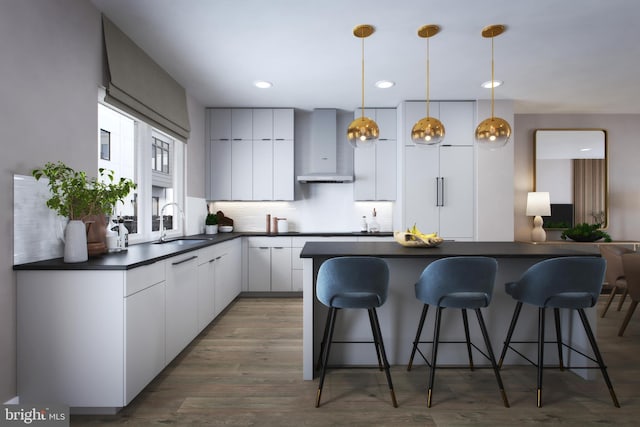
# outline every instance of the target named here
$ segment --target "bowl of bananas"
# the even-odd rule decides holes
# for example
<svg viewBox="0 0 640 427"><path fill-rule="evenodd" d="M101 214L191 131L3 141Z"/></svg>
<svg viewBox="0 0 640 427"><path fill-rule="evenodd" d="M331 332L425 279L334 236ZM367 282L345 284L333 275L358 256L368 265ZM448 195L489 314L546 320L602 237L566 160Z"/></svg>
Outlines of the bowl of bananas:
<svg viewBox="0 0 640 427"><path fill-rule="evenodd" d="M421 232L414 223L413 227L409 228L405 231L398 231L394 232L394 239L403 246L408 247L435 247L442 243L443 239L436 234L438 233L432 233L426 234Z"/></svg>

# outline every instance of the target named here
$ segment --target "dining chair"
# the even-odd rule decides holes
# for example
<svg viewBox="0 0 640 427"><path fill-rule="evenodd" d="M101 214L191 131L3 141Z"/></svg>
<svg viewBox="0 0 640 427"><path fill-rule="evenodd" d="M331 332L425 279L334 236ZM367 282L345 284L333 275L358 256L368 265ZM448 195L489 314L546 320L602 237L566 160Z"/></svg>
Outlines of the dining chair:
<svg viewBox="0 0 640 427"><path fill-rule="evenodd" d="M620 327L618 334L618 336L623 336L626 329L640 299L640 253L626 253L622 255L622 262L627 283L628 292L631 299L631 303Z"/></svg>
<svg viewBox="0 0 640 427"><path fill-rule="evenodd" d="M634 251L617 245L599 245L600 253L607 263L605 274L605 281L610 287L610 293L600 317L604 318L616 294L620 290L622 294L618 303L617 311L621 310L627 294L627 284L622 264L622 254Z"/></svg>

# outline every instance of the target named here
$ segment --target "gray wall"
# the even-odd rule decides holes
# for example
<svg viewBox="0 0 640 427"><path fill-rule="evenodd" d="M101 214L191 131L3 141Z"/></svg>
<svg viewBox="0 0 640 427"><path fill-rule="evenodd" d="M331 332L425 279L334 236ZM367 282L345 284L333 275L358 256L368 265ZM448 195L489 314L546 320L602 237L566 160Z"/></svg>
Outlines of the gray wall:
<svg viewBox="0 0 640 427"><path fill-rule="evenodd" d="M101 19L99 12L88 0L1 0L0 5L0 122L0 133L2 152L0 159L0 231L4 237L0 242L0 404L16 395L16 287L15 274L12 269L13 253L13 173L29 174L32 169L50 161L61 160L74 168L90 171L97 170L97 101L98 87L103 83L103 61ZM187 196L204 197L204 109L189 96L188 103L192 132L188 152Z"/></svg>

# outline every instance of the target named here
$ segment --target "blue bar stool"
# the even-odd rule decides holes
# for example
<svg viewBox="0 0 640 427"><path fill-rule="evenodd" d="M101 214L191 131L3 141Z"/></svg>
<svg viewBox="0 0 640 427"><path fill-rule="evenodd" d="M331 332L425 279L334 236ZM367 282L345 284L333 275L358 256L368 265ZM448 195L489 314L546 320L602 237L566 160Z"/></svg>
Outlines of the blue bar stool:
<svg viewBox="0 0 640 427"><path fill-rule="evenodd" d="M388 292L389 272L386 262L380 258L370 257L340 257L327 260L320 266L317 277L316 286L317 299L329 309L320 351L320 357L319 364L322 368L316 399L316 407L319 407L335 327L337 312L341 309L367 309L377 356L379 368L385 371L393 406L398 407L395 395L376 310L386 302Z"/></svg>
<svg viewBox="0 0 640 427"><path fill-rule="evenodd" d="M600 294L605 274L606 263L605 259L594 257L564 257L544 260L537 263L528 269L517 282L510 282L505 285L506 293L512 296L517 302L513 316L499 361L501 367L507 350L511 349L519 355L525 357L511 346L511 340L523 303L538 307L538 357L537 364L524 357L537 367L537 406L542 407L542 383L544 359L544 346L545 312L546 308L554 308L554 314L559 364L561 371L565 368L562 356L563 345L573 351L579 351L562 342L559 308L577 310L594 355L595 359L582 353L581 354L597 364L601 371L615 406L620 407L584 309L595 305Z"/></svg>
<svg viewBox="0 0 640 427"><path fill-rule="evenodd" d="M415 287L416 298L424 303L407 370L411 370L416 350L430 367L430 373L427 398L427 406L431 408L433 387L436 367L438 345L445 342L456 343L458 341L440 341L441 314L444 308L450 308L461 309L470 368L473 371L472 347L489 359L495 374L505 408L510 406L508 401L480 308L489 306L491 300L497 269L497 261L493 258L473 256L461 256L440 259L433 262L424 269ZM480 328L484 339L487 353L482 352L475 344L471 344L467 314L467 309L475 310ZM419 341L430 304L437 308L433 341ZM431 364L417 346L421 343L433 343Z"/></svg>

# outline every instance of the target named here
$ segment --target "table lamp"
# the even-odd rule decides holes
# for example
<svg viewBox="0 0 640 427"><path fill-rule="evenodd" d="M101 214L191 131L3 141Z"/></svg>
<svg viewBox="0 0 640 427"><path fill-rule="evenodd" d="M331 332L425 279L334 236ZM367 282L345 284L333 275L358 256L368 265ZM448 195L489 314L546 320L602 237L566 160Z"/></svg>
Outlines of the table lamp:
<svg viewBox="0 0 640 427"><path fill-rule="evenodd" d="M534 226L532 230L531 237L533 242L544 242L546 239L546 233L543 228L543 220L541 216L548 216L551 214L550 209L550 199L549 192L529 192L527 200L526 213L527 216L534 216Z"/></svg>

